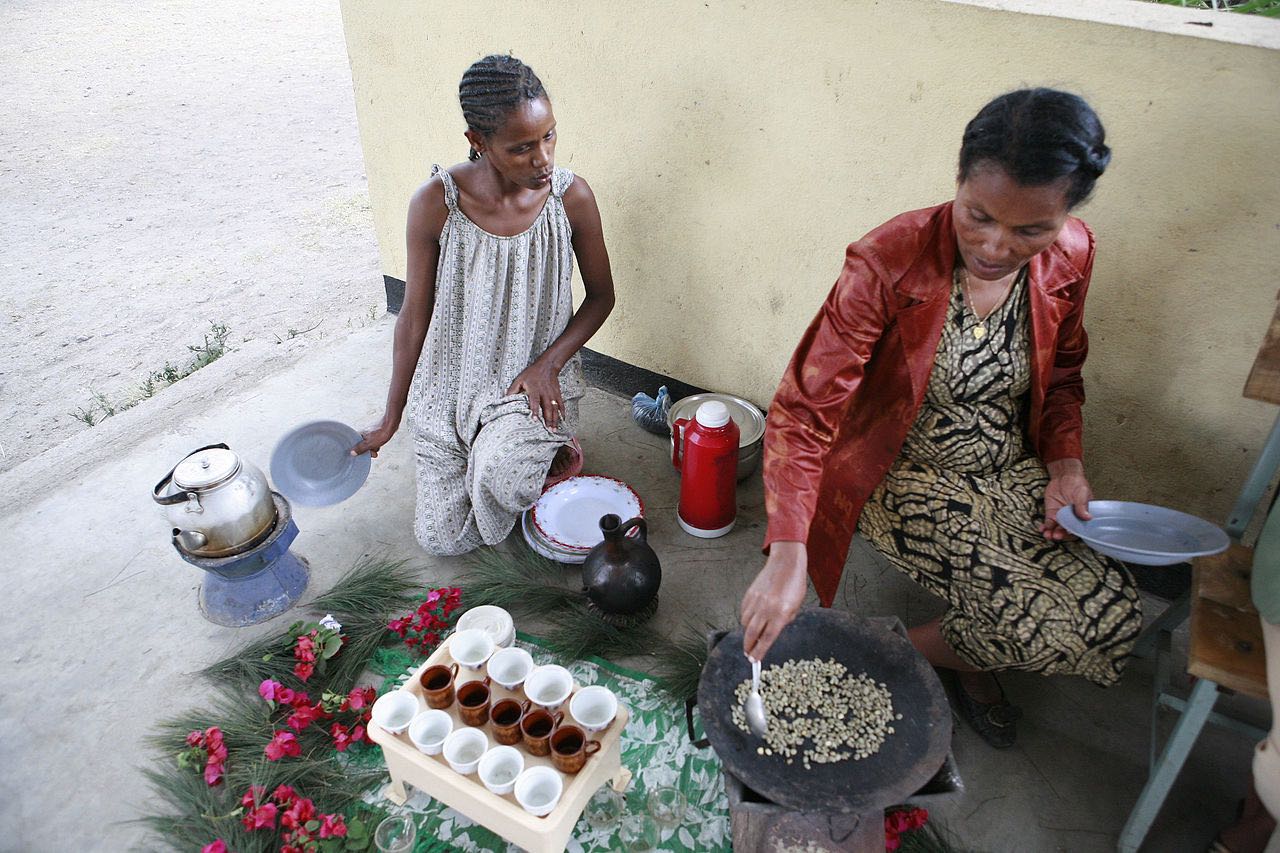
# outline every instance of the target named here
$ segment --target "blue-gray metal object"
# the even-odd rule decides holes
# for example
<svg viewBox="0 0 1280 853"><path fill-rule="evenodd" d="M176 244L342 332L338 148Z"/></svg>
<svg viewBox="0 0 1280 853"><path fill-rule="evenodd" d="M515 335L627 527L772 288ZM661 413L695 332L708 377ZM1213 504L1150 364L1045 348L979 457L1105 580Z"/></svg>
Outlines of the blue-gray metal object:
<svg viewBox="0 0 1280 853"><path fill-rule="evenodd" d="M1202 679L1196 683L1187 702L1186 709L1177 722L1153 771L1134 806L1121 832L1117 847L1123 853L1136 853L1161 808L1169 791L1216 702L1218 687L1213 681Z"/></svg>
<svg viewBox="0 0 1280 853"><path fill-rule="evenodd" d="M315 421L297 427L280 439L273 452L270 466L272 483L290 500L304 506L326 506L338 503L350 497L363 486L371 470L371 455L368 451L358 456L350 456L351 449L362 440L361 433L348 425L335 421Z"/></svg>
<svg viewBox="0 0 1280 853"><path fill-rule="evenodd" d="M1250 473L1227 521L1226 531L1231 538L1238 541L1248 526L1271 480L1280 464L1280 417L1279 416Z"/></svg>
<svg viewBox="0 0 1280 853"><path fill-rule="evenodd" d="M262 622L290 609L306 589L309 578L309 569L303 560L288 550L299 531L293 520L290 504L280 494L272 492L278 514L275 528L266 540L245 554L222 558L204 558L191 555L174 543L175 549L185 561L206 571L199 597L201 611L210 622L229 627L242 627Z"/></svg>

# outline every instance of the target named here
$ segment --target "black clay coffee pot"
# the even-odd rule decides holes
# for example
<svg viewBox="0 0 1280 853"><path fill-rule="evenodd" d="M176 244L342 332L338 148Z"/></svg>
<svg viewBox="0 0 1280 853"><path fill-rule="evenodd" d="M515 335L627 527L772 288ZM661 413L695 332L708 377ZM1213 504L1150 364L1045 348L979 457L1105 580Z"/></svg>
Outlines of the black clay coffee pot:
<svg viewBox="0 0 1280 853"><path fill-rule="evenodd" d="M661 568L659 559L647 542L647 526L644 518L636 517L622 524L618 515L610 514L601 517L599 524L605 539L590 551L583 565L583 588L592 603L604 613L623 616L636 614L645 609L656 597L661 581ZM632 537L628 535L633 530L638 530L638 536Z"/></svg>

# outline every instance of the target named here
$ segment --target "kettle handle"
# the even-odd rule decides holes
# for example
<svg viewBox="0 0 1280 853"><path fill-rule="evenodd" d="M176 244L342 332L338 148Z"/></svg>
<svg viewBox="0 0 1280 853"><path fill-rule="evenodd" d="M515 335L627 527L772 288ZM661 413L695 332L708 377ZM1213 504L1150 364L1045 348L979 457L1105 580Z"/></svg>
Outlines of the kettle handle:
<svg viewBox="0 0 1280 853"><path fill-rule="evenodd" d="M639 528L639 539L641 543L647 544L647 523L643 517L635 517L621 525L618 529L618 537L627 537L631 530Z"/></svg>
<svg viewBox="0 0 1280 853"><path fill-rule="evenodd" d="M689 419L682 419L674 420L671 428L672 436L672 462L673 466L677 471L681 471L681 467L683 452L683 439L682 430L689 424Z"/></svg>
<svg viewBox="0 0 1280 853"><path fill-rule="evenodd" d="M172 470L153 488L153 500L160 505L174 505L184 503L188 500L187 494L181 492L169 495L161 495L161 492L172 479L177 466L176 464ZM218 443L199 448L187 454L179 463L194 454L209 449L230 449L225 443Z"/></svg>

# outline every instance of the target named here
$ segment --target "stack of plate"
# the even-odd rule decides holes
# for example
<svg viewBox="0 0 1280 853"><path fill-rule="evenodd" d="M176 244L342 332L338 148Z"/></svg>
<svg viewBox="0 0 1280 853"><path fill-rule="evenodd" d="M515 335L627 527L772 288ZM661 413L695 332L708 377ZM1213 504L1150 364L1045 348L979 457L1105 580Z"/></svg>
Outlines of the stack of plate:
<svg viewBox="0 0 1280 853"><path fill-rule="evenodd" d="M1229 546L1229 539L1224 530L1198 517L1159 506L1119 501L1090 501L1088 507L1092 518L1088 522L1079 519L1070 505L1062 507L1057 514L1059 524L1094 550L1125 562L1146 565L1170 565L1221 552Z"/></svg>
<svg viewBox="0 0 1280 853"><path fill-rule="evenodd" d="M592 475L572 477L548 488L533 508L524 513L521 520L522 534L529 547L542 556L561 563L582 564L592 548L604 539L599 526L600 517L609 514L615 514L623 521L643 515L643 503L635 490L625 483L610 477Z"/></svg>
<svg viewBox="0 0 1280 853"><path fill-rule="evenodd" d="M497 647L510 647L514 642L516 633L512 617L506 609L492 605L480 605L464 612L458 619L455 627L457 631L476 629L484 631L494 642Z"/></svg>

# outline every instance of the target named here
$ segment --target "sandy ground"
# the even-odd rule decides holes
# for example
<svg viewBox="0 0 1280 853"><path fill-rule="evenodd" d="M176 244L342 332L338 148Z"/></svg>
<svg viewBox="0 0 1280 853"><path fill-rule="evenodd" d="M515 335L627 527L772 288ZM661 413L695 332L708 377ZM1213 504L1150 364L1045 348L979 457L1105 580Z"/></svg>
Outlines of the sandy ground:
<svg viewBox="0 0 1280 853"><path fill-rule="evenodd" d="M333 335L370 322L385 309L339 9L336 2L92 2L9 0L0 6L0 208L4 224L0 260L0 472L91 428L71 415L81 408L102 415L95 391L116 407L140 396L139 383L167 362L181 366L215 321L229 326L231 347L308 330L307 337Z"/></svg>

